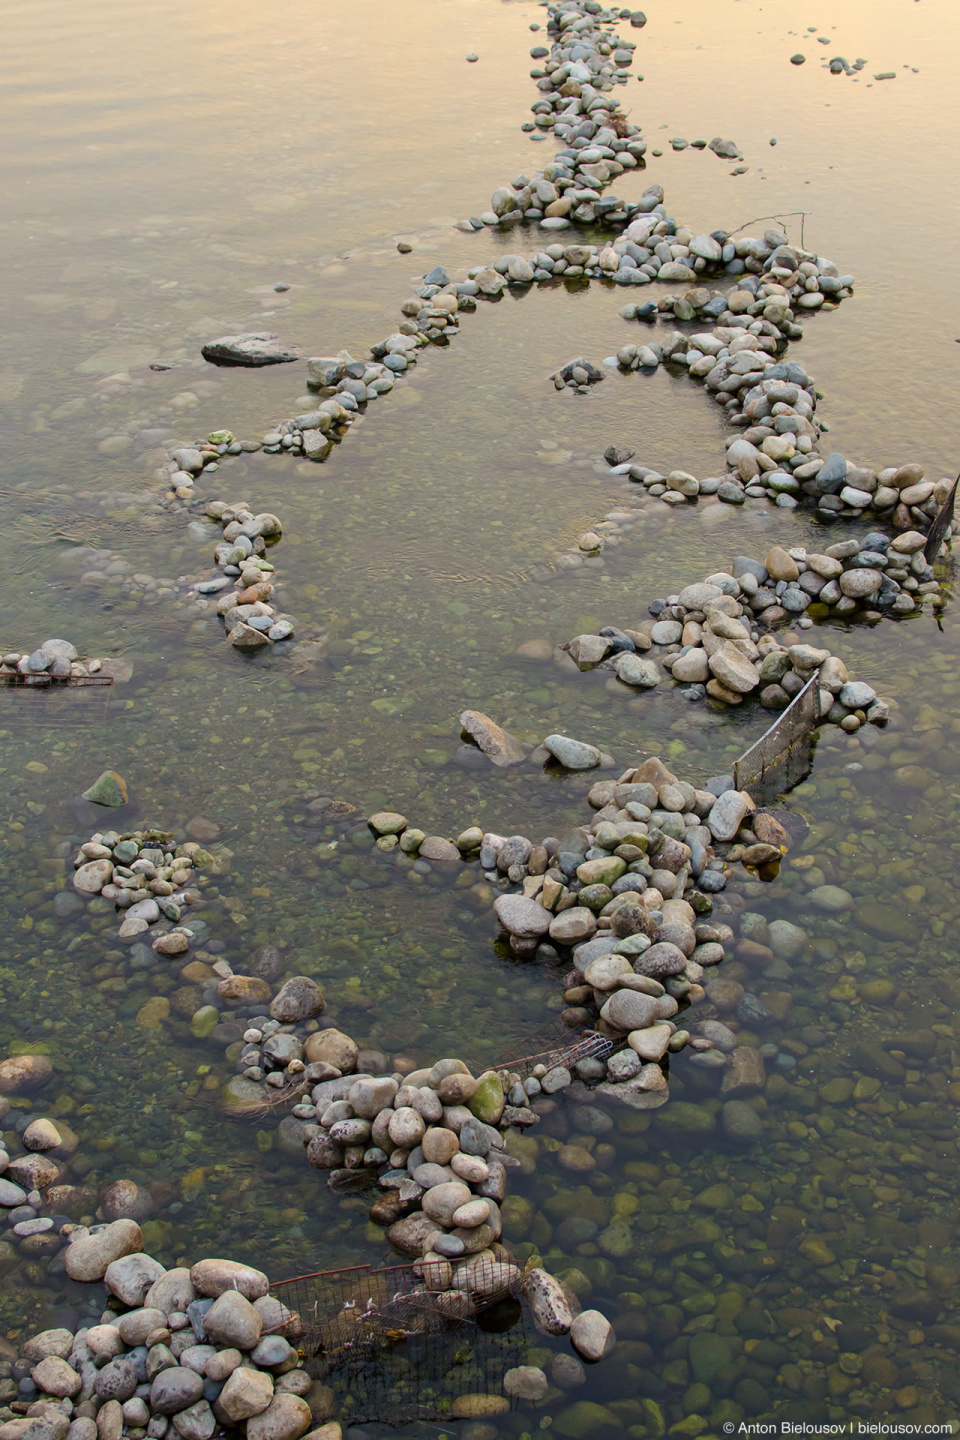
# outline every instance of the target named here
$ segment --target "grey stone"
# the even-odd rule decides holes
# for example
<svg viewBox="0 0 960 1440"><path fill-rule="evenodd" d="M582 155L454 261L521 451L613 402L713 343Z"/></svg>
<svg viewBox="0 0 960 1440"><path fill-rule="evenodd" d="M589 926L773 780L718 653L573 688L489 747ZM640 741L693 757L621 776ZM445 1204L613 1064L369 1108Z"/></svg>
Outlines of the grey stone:
<svg viewBox="0 0 960 1440"><path fill-rule="evenodd" d="M210 362L221 365L256 367L295 361L302 357L299 347L291 345L272 332L249 332L243 334L220 337L203 345L201 352L204 358Z"/></svg>

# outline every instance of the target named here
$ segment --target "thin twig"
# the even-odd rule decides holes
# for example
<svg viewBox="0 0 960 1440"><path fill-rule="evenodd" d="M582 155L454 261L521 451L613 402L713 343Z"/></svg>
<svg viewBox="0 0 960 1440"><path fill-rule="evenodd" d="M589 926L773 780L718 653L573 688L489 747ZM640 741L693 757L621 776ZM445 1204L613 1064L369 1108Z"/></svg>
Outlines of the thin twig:
<svg viewBox="0 0 960 1440"><path fill-rule="evenodd" d="M764 220L791 218L799 216L802 220L801 229L801 246L805 247L804 232L805 219L810 212L797 211L795 212L782 212L754 218L729 231L727 235L734 235L745 229L748 225L752 225Z"/></svg>

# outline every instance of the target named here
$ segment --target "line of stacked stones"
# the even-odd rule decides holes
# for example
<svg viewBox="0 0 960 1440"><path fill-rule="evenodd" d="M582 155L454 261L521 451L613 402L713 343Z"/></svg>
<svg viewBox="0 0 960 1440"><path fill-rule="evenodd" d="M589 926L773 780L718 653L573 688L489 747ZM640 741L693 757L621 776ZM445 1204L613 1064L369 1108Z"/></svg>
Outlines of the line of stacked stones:
<svg viewBox="0 0 960 1440"><path fill-rule="evenodd" d="M334 1392L308 1374L293 1343L304 1331L298 1317L270 1294L267 1275L244 1264L215 1258L168 1270L144 1251L140 1225L128 1218L92 1227L70 1226L62 1262L71 1281L105 1284L109 1306L94 1323L43 1331L24 1342L12 1373L29 1400L15 1401L0 1421L0 1440L170 1440L208 1440L221 1429L246 1434L248 1440L296 1440L311 1431L314 1440L340 1440L340 1424L324 1424L334 1412Z"/></svg>
<svg viewBox="0 0 960 1440"><path fill-rule="evenodd" d="M206 504L206 516L222 525L223 538L215 549L215 559L221 573L213 578L195 583L191 588L200 598L218 594L217 611L224 621L230 643L241 651L254 651L291 638L294 633L293 617L278 613L270 601L274 593L275 567L266 557L267 542L276 542L281 538L282 528L279 518L270 512L254 514L245 501L227 502L217 500ZM229 594L220 593L233 586Z"/></svg>
<svg viewBox="0 0 960 1440"><path fill-rule="evenodd" d="M24 652L14 650L3 653L0 663L0 681L23 684L29 686L46 686L53 682L86 677L102 673L107 676L112 673L110 661L98 658L81 661L77 649L72 643L62 639L52 638L46 640L32 651Z"/></svg>
<svg viewBox="0 0 960 1440"><path fill-rule="evenodd" d="M574 637L562 647L578 670L605 669L631 689L653 689L664 680L664 671L689 688L685 697L694 700L707 696L734 706L756 691L764 708L782 711L817 672L819 676L820 716L852 733L866 720L880 725L889 718L889 705L866 683L852 680L844 663L825 649L799 643L780 644L767 630L792 620L809 622L832 615L876 621L886 614L913 614L927 597L938 603L941 591L922 555L923 535L907 531L893 539L877 534L838 543L823 553L773 546L762 563L739 555L730 570L721 570L648 607L654 619L624 630L612 625Z"/></svg>

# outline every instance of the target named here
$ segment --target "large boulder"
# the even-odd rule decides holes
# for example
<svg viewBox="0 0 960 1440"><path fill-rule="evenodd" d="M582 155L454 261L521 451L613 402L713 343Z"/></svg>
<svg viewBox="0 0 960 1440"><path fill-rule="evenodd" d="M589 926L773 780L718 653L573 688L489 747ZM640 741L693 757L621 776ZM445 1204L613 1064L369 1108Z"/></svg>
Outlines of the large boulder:
<svg viewBox="0 0 960 1440"><path fill-rule="evenodd" d="M270 1005L270 1014L273 1019L286 1023L294 1023L311 1018L321 1013L325 1007L324 997L320 988L311 978L304 976L294 976L287 980Z"/></svg>
<svg viewBox="0 0 960 1440"><path fill-rule="evenodd" d="M520 741L483 713L466 709L460 716L461 727L492 762L500 768L521 762L525 757L527 751Z"/></svg>
<svg viewBox="0 0 960 1440"><path fill-rule="evenodd" d="M96 1231L73 1241L64 1252L64 1266L69 1277L76 1281L89 1283L102 1280L111 1264L125 1256L141 1252L143 1247L142 1233L139 1225L130 1219L122 1219L113 1222Z"/></svg>
<svg viewBox="0 0 960 1440"><path fill-rule="evenodd" d="M205 359L214 364L253 367L292 362L302 357L299 347L289 344L272 332L249 332L237 335L224 336L203 345L201 353Z"/></svg>
<svg viewBox="0 0 960 1440"><path fill-rule="evenodd" d="M226 1290L220 1294L204 1317L204 1329L211 1342L222 1347L250 1350L258 1343L262 1332L262 1318L248 1298L237 1290Z"/></svg>
<svg viewBox="0 0 960 1440"><path fill-rule="evenodd" d="M575 1305L571 1304L571 1294L559 1280L540 1268L534 1268L529 1272L522 1286L522 1292L530 1308L537 1328L544 1333L558 1336L568 1333L573 1322Z"/></svg>
<svg viewBox="0 0 960 1440"><path fill-rule="evenodd" d="M106 1288L126 1305L133 1307L141 1306L148 1291L166 1272L164 1267L151 1256L141 1253L132 1253L113 1261L107 1268L103 1278Z"/></svg>
<svg viewBox="0 0 960 1440"><path fill-rule="evenodd" d="M267 1294L269 1287L268 1278L263 1272L241 1263L217 1258L211 1258L200 1261L192 1267L189 1273L190 1281L199 1295L217 1297L234 1289L251 1301Z"/></svg>
<svg viewBox="0 0 960 1440"><path fill-rule="evenodd" d="M248 1419L246 1429L247 1440L299 1440L311 1427L313 1420L310 1408L304 1399L291 1393L280 1393L275 1396L266 1410Z"/></svg>

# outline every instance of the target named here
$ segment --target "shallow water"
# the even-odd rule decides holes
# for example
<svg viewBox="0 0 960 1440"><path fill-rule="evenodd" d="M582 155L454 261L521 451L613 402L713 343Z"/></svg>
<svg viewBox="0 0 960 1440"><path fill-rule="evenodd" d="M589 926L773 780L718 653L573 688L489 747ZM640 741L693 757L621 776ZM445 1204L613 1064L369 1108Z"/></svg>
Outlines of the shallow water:
<svg viewBox="0 0 960 1440"><path fill-rule="evenodd" d="M255 439L305 394L302 367L216 372L198 359L204 338L264 323L322 353L365 347L395 326L398 304L436 259L452 268L496 256L514 242L449 229L455 218L482 210L494 185L548 157L518 131L532 97L526 54L544 10L532 5L354 6L330 19L299 7L66 7L54 0L10 9L3 58L5 294L4 429L4 647L62 633L86 652L130 657L133 681L104 692L0 695L3 1045L48 1046L56 1079L20 1110L63 1116L82 1140L71 1175L99 1188L122 1176L154 1187L147 1247L166 1262L220 1251L282 1276L385 1256L361 1197L337 1197L278 1141L273 1117L242 1125L220 1113L219 1085L231 1072L221 1040L195 1040L177 1006L159 1031L137 1021L147 1000L178 988L177 971L132 973L107 915L59 918L52 908L75 846L105 820L76 796L108 764L127 777L131 804L106 823L182 827L199 814L221 828L203 919L235 968L260 944L280 944L286 969L322 980L330 1014L362 1043L420 1061L446 1053L489 1064L560 1008L556 977L497 955L490 912L447 876L420 877L349 839L329 860L308 799L333 794L365 813L389 804L430 832L455 834L469 822L538 839L583 817L585 785L527 769L499 773L460 750L458 714L483 709L529 741L559 729L600 745L621 763L659 752L692 780L722 772L767 723L763 714L691 706L668 690L637 697L514 655L521 642L642 618L649 603L739 554L839 538L801 512L648 504L602 563L552 577L555 554L627 496L599 458L610 442L629 444L646 463L714 474L723 461L720 416L685 379L612 375L585 397L556 392L546 377L577 352L599 360L633 337L614 287L556 288L484 306L371 412L322 467L259 454L222 464L197 490L278 512L286 533L274 552L286 605L328 650L315 664L226 652L218 619L80 579L77 546L104 547L155 578L202 572L213 546L155 504L158 431L187 440L221 426ZM755 1032L769 1054L762 1144L745 1156L715 1126L715 1083L678 1056L671 1064L671 1103L653 1118L560 1105L520 1144L505 1233L614 1319L621 1345L571 1397L497 1421L502 1434L708 1434L742 1418L950 1420L956 1412L957 1254L952 860L957 848L956 619L948 606L941 631L931 617L812 631L899 707L887 732L822 742L810 777L788 801L813 827L774 884L745 886L744 908L808 927L811 948L763 977L735 958L722 967L783 1014ZM951 470L960 436L950 383L960 319L948 269L959 201L943 182L957 113L948 55L956 24L948 4L814 7L806 17L695 2L680 15L650 13L626 96L659 157L618 189L662 181L672 214L706 228L803 208L805 241L858 275L855 299L812 320L792 353L816 375L837 446L866 464L920 459L933 477ZM10 1336L103 1301L34 1261L3 1275L0 1312ZM733 135L750 165L743 177L708 152L671 152L670 136ZM810 912L805 893L824 880L850 890L858 908L842 922ZM859 81L818 68L835 53L870 56ZM571 1153L602 1147L593 1168L570 1170ZM818 23L831 47L789 33ZM562 1346L533 1337L531 1364Z"/></svg>

